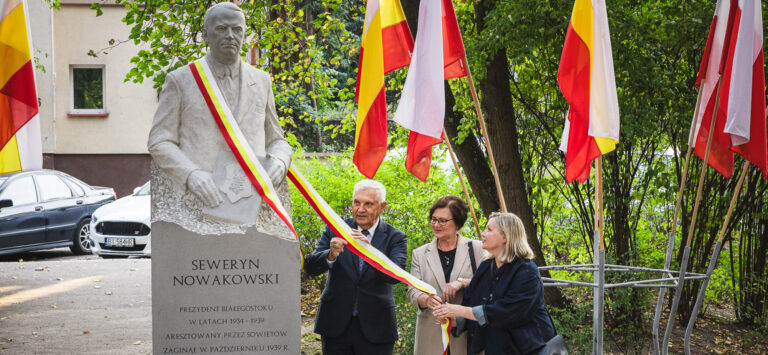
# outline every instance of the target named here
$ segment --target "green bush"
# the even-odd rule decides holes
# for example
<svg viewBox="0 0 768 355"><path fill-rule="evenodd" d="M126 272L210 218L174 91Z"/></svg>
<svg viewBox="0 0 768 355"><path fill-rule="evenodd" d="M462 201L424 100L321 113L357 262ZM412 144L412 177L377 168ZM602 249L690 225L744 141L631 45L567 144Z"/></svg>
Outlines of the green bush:
<svg viewBox="0 0 768 355"><path fill-rule="evenodd" d="M564 308L559 308L549 307L548 309L553 320L554 325L557 331L566 341L568 345L570 353L577 354L587 354L592 352L592 312L591 291L583 288L576 289L565 289L564 294L570 299L576 300Z"/></svg>

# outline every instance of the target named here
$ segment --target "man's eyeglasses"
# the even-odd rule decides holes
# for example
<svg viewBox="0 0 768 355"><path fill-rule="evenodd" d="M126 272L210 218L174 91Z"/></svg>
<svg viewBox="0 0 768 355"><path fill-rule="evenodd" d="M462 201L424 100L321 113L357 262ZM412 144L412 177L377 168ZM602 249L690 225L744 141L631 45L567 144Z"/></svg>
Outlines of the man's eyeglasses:
<svg viewBox="0 0 768 355"><path fill-rule="evenodd" d="M430 221L430 223L434 225L443 226L447 224L448 222L454 220L452 219L443 219L431 218Z"/></svg>

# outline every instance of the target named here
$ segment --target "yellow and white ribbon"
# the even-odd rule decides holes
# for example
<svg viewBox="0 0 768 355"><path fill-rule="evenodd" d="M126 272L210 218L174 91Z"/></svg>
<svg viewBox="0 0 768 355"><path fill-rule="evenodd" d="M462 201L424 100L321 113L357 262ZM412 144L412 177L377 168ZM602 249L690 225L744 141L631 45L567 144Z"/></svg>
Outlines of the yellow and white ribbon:
<svg viewBox="0 0 768 355"><path fill-rule="evenodd" d="M201 59L189 64L194 78L224 138L244 172L264 201L273 210L292 232L299 242L299 238L290 218L277 197L275 191L268 174L258 160L256 155L238 125L231 111L227 105L219 88L212 71L205 60ZM301 266L303 269L303 255L301 255Z"/></svg>
<svg viewBox="0 0 768 355"><path fill-rule="evenodd" d="M221 93L210 68L205 60L200 59L189 64L190 68L198 86L225 140L245 173L262 198L284 222L299 241L299 238L290 218L277 197L268 174L260 163L234 118ZM291 166L287 175L298 190L335 235L343 239L348 243L346 247L374 268L389 276L430 295L436 295L434 287L415 277L400 267L379 250L371 245L358 242L351 234L351 228L324 200L295 167ZM446 352L450 338L450 320L441 326L443 331L442 340Z"/></svg>

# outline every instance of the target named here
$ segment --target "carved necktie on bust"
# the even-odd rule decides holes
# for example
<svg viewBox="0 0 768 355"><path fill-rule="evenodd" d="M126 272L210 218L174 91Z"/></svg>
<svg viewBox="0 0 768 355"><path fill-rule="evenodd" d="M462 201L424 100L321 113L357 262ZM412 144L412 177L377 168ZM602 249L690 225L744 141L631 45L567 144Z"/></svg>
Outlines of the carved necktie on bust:
<svg viewBox="0 0 768 355"><path fill-rule="evenodd" d="M230 67L225 67L220 71L221 75L217 78L222 92L228 105L232 110L236 110L239 104L238 99L239 97L238 88L235 76Z"/></svg>

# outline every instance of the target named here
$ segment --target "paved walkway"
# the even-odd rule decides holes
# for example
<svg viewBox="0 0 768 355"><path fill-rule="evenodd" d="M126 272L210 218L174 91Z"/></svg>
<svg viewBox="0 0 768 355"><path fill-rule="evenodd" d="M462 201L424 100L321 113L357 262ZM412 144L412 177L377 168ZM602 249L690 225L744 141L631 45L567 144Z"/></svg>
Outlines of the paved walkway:
<svg viewBox="0 0 768 355"><path fill-rule="evenodd" d="M16 262L0 262L0 354L151 354L151 276L149 259L118 259L83 258L75 260Z"/></svg>

